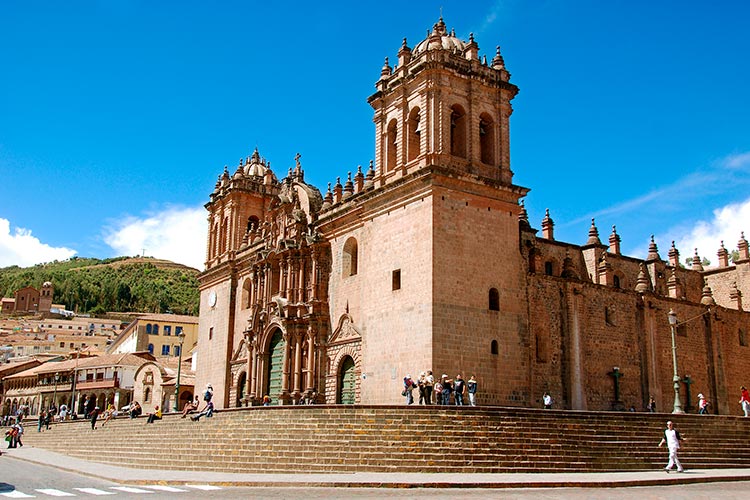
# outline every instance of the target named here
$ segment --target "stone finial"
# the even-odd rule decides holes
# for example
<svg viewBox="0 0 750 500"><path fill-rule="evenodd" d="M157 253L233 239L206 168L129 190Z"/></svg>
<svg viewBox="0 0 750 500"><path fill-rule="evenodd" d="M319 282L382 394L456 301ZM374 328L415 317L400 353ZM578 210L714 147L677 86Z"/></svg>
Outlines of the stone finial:
<svg viewBox="0 0 750 500"><path fill-rule="evenodd" d="M729 253L725 247L722 239L720 248L717 253L718 259L718 266L722 268L727 267L729 265L728 261Z"/></svg>
<svg viewBox="0 0 750 500"><path fill-rule="evenodd" d="M578 279L579 277L578 273L574 264L572 258L568 249L566 249L566 254L563 263L563 270L560 277L567 278Z"/></svg>
<svg viewBox="0 0 750 500"><path fill-rule="evenodd" d="M739 260L743 261L749 259L750 259L750 247L747 240L746 241L744 234L744 230L741 234L741 237L738 243Z"/></svg>
<svg viewBox="0 0 750 500"><path fill-rule="evenodd" d="M364 174L362 173L362 169L361 165L358 165L357 170L357 172L354 179L355 179L355 192L358 193L363 191L364 183Z"/></svg>
<svg viewBox="0 0 750 500"><path fill-rule="evenodd" d="M331 188L331 184L330 181L327 185L327 189L326 194L324 198L324 203L328 203L329 205L333 203L333 196Z"/></svg>
<svg viewBox="0 0 750 500"><path fill-rule="evenodd" d="M742 292L738 288L736 282L733 282L730 291L729 296L731 301L733 301L735 306L737 310L742 311Z"/></svg>
<svg viewBox="0 0 750 500"><path fill-rule="evenodd" d="M392 68L389 64L389 60L387 56L385 59L384 64L381 70L381 79L389 77L392 73Z"/></svg>
<svg viewBox="0 0 750 500"><path fill-rule="evenodd" d="M654 235L651 236L648 253L646 260L647 261L661 260L658 252L658 248L656 244L654 239Z"/></svg>
<svg viewBox="0 0 750 500"><path fill-rule="evenodd" d="M681 282L677 276L676 272L677 268L673 267L669 278L667 281L667 285L669 296L672 298L683 298L684 295Z"/></svg>
<svg viewBox="0 0 750 500"><path fill-rule="evenodd" d="M702 292L701 305L712 306L716 304L712 294L712 290L709 285L707 280L704 280L704 286Z"/></svg>
<svg viewBox="0 0 750 500"><path fill-rule="evenodd" d="M349 171L347 176L347 180L344 186L343 191L343 197L346 198L352 195L354 191L354 185L352 179L351 172Z"/></svg>
<svg viewBox="0 0 750 500"><path fill-rule="evenodd" d="M604 285L613 285L613 278L612 267L607 258L607 253L603 252L598 267L597 271L599 279L599 284Z"/></svg>
<svg viewBox="0 0 750 500"><path fill-rule="evenodd" d="M407 39L405 36L403 39L402 45L398 53L398 63L399 67L402 67L410 62L412 54L412 50L408 47L407 43Z"/></svg>
<svg viewBox="0 0 750 500"><path fill-rule="evenodd" d="M615 224L612 227L612 232L609 237L609 252L615 255L620 255L620 249L621 237L617 234Z"/></svg>
<svg viewBox="0 0 750 500"><path fill-rule="evenodd" d="M595 220L593 217L591 220L591 225L589 229L588 235L588 239L585 245L601 245L601 240L600 242L598 230L595 224Z"/></svg>
<svg viewBox="0 0 750 500"><path fill-rule="evenodd" d="M671 267L679 267L679 252L676 247L674 240L673 240L670 248L668 252L668 257Z"/></svg>
<svg viewBox="0 0 750 500"><path fill-rule="evenodd" d="M554 221L550 217L549 209L547 208L545 211L545 216L543 219L541 224L542 228L542 237L550 240L554 240Z"/></svg>
<svg viewBox="0 0 750 500"><path fill-rule="evenodd" d="M530 224L528 218L528 214L525 208L524 200L520 200L520 209L518 218L520 226L526 229L530 228Z"/></svg>
<svg viewBox="0 0 750 500"><path fill-rule="evenodd" d="M492 61L492 66L493 68L498 70L505 69L504 62L504 60L501 54L501 49L499 45L497 45L496 48L496 53Z"/></svg>
<svg viewBox="0 0 750 500"><path fill-rule="evenodd" d="M334 186L333 195L334 193L334 202L337 203L341 201L343 188L340 182L340 177L337 177L336 183Z"/></svg>
<svg viewBox="0 0 750 500"><path fill-rule="evenodd" d="M646 268L645 263L640 263L639 272L634 290L639 293L643 293L649 291L651 288L651 283L648 277Z"/></svg>
<svg viewBox="0 0 750 500"><path fill-rule="evenodd" d="M695 271L703 271L704 269L702 265L702 260L699 255L697 250L699 249L695 248L694 253L694 255L692 259L692 264L691 269Z"/></svg>
<svg viewBox="0 0 750 500"><path fill-rule="evenodd" d="M366 174L366 179L371 181L374 179L375 175L374 164L373 160L369 160L369 166L368 170Z"/></svg>

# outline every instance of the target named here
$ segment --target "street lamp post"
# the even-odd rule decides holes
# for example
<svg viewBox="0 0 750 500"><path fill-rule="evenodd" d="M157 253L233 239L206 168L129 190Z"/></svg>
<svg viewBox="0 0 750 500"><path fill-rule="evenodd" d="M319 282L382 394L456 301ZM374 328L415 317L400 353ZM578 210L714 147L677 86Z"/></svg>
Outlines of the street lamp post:
<svg viewBox="0 0 750 500"><path fill-rule="evenodd" d="M179 394L180 386L182 354L185 335L184 331L178 335L180 344L179 345L179 350L178 369L176 383L175 396L175 400L173 406L173 411L178 413L179 409Z"/></svg>
<svg viewBox="0 0 750 500"><path fill-rule="evenodd" d="M677 414L683 413L679 392L680 384L680 377L678 377L676 347L676 339L675 339L678 320L676 313L671 308L668 314L668 316L671 332L672 347L673 367L673 373L674 393L675 393L673 409L672 413Z"/></svg>

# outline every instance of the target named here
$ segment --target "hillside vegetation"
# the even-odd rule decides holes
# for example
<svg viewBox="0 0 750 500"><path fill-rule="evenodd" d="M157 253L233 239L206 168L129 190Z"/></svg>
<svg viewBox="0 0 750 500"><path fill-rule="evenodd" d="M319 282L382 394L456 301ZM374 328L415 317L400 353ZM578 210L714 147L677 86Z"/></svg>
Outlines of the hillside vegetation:
<svg viewBox="0 0 750 500"><path fill-rule="evenodd" d="M64 304L66 308L80 313L101 314L108 311L188 314L198 315L199 294L197 276L198 270L172 262L150 258L136 258L122 257L106 259L84 258L74 257L65 261L56 261L25 268L15 266L0 268L0 291L3 297L12 297L15 290L28 286L39 289L44 281L51 281L54 286L54 304Z"/></svg>

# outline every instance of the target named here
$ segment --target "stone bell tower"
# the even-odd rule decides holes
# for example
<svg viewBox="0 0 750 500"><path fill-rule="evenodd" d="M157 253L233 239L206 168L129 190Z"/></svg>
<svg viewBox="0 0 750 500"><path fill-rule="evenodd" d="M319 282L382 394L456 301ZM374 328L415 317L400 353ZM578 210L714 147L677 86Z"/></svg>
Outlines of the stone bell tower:
<svg viewBox="0 0 750 500"><path fill-rule="evenodd" d="M519 89L509 81L510 73L506 70L499 46L491 62L479 57L479 47L471 34L468 42L460 40L453 31L448 31L441 16L426 39L410 49L405 38L399 51L397 67L391 67L387 58L376 86L377 91L368 99L375 111L377 182L382 185L428 165L439 165L501 182L508 185L512 183L509 147L509 118L512 112L511 102Z"/></svg>

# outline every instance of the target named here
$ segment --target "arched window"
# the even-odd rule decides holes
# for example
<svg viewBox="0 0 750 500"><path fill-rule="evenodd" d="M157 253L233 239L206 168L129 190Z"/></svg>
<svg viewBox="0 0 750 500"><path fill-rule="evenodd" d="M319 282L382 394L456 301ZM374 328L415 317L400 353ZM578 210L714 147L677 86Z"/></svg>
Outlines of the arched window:
<svg viewBox="0 0 750 500"><path fill-rule="evenodd" d="M253 215L248 218L247 225L247 232L252 232L256 230L259 226L259 218Z"/></svg>
<svg viewBox="0 0 750 500"><path fill-rule="evenodd" d="M149 344L148 347L148 352L151 354L153 354L154 350L154 346L153 344Z"/></svg>
<svg viewBox="0 0 750 500"><path fill-rule="evenodd" d="M408 122L408 133L407 156L407 161L412 161L419 156L421 144L420 145L422 127L421 124L420 109L417 106L410 111Z"/></svg>
<svg viewBox="0 0 750 500"><path fill-rule="evenodd" d="M153 333L154 335L158 335L159 331L159 326L158 324L154 324L153 327Z"/></svg>
<svg viewBox="0 0 750 500"><path fill-rule="evenodd" d="M146 332L147 334L151 334L152 332L152 325L150 324L146 324Z"/></svg>
<svg viewBox="0 0 750 500"><path fill-rule="evenodd" d="M466 114L463 108L459 105L455 105L451 108L450 121L450 126L451 154L462 158L466 158L466 145L467 139Z"/></svg>
<svg viewBox="0 0 750 500"><path fill-rule="evenodd" d="M358 247L356 239L351 237L346 240L343 248L342 259L342 277L346 278L347 277L356 275L358 271Z"/></svg>
<svg viewBox="0 0 750 500"><path fill-rule="evenodd" d="M251 291L253 282L251 278L247 278L243 283L241 301L241 306L244 310L251 306L250 299L251 301Z"/></svg>
<svg viewBox="0 0 750 500"><path fill-rule="evenodd" d="M397 120L394 119L389 122L387 129L386 144L386 172L391 172L396 168L397 160L397 142L398 138L397 129Z"/></svg>
<svg viewBox="0 0 750 500"><path fill-rule="evenodd" d="M498 355L499 353L498 344L497 340L492 340L491 345L491 354L494 355Z"/></svg>
<svg viewBox="0 0 750 500"><path fill-rule="evenodd" d="M494 311L499 311L500 309L499 303L500 305L499 291L495 288L490 288L489 293L489 310Z"/></svg>
<svg viewBox="0 0 750 500"><path fill-rule="evenodd" d="M546 261L544 265L545 269L545 274L549 276L552 276L553 274L553 262L551 261Z"/></svg>
<svg viewBox="0 0 750 500"><path fill-rule="evenodd" d="M621 288L620 276L614 275L613 278L613 287L618 289Z"/></svg>
<svg viewBox="0 0 750 500"><path fill-rule="evenodd" d="M150 388L146 388L144 391L144 402L148 403L151 399L151 390Z"/></svg>
<svg viewBox="0 0 750 500"><path fill-rule="evenodd" d="M482 164L483 163L492 165L496 163L495 156L495 125L490 115L484 113L480 116L479 127L480 147Z"/></svg>

